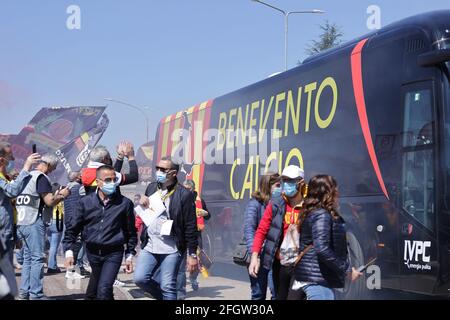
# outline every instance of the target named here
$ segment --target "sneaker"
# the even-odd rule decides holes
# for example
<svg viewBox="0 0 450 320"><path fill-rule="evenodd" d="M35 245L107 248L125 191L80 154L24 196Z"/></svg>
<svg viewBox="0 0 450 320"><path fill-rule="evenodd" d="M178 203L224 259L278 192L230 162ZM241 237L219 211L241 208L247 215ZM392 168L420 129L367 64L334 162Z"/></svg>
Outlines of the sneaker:
<svg viewBox="0 0 450 320"><path fill-rule="evenodd" d="M74 270L67 270L66 273L65 278L68 279L83 279L86 277L82 275Z"/></svg>
<svg viewBox="0 0 450 320"><path fill-rule="evenodd" d="M50 268L47 269L47 274L57 274L62 272L60 268L57 267L56 269Z"/></svg>
<svg viewBox="0 0 450 320"><path fill-rule="evenodd" d="M126 284L125 283L120 281L116 279L114 282L113 286L120 287L124 287Z"/></svg>

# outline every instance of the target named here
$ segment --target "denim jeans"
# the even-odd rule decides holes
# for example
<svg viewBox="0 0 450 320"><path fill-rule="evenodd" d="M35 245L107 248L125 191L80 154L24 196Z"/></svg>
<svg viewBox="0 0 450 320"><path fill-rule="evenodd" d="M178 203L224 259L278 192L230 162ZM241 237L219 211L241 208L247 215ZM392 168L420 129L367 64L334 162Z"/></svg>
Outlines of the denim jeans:
<svg viewBox="0 0 450 320"><path fill-rule="evenodd" d="M23 263L19 293L21 298L39 299L44 296L43 289L43 269L45 257L44 247L45 243L45 231L46 227L42 219L38 218L34 225L18 226L18 232L23 244Z"/></svg>
<svg viewBox="0 0 450 320"><path fill-rule="evenodd" d="M180 266L177 278L177 300L185 300L186 296L186 287L187 283L186 274L186 261L187 257L185 256ZM198 286L198 281L197 279L200 272L201 271L197 270L189 273L189 280L192 286Z"/></svg>
<svg viewBox="0 0 450 320"><path fill-rule="evenodd" d="M62 232L58 231L57 229L56 220L53 220L48 230L49 237L50 243L49 255L48 264L48 268L53 269L57 269L57 255L62 236Z"/></svg>
<svg viewBox="0 0 450 320"><path fill-rule="evenodd" d="M262 267L261 267L258 274L258 277L256 278L249 276L250 280L251 290L251 300L266 300L267 289L268 285L271 293L271 299L275 301L276 297L273 281L272 270L268 270Z"/></svg>
<svg viewBox="0 0 450 320"><path fill-rule="evenodd" d="M18 264L23 265L24 257L23 259L24 250L24 246L23 241L20 241L22 245L20 249L18 251L17 250L15 254L16 256L16 260Z"/></svg>
<svg viewBox="0 0 450 320"><path fill-rule="evenodd" d="M81 235L79 235L76 240L73 246L72 245L74 258L75 259L74 264L80 268L84 268L84 265L87 264L87 260L85 252L86 252L86 245L84 241L82 240Z"/></svg>
<svg viewBox="0 0 450 320"><path fill-rule="evenodd" d="M177 276L182 260L182 255L178 252L171 254L152 254L144 249L140 251L137 261L136 269L134 275L134 282L143 290L151 294L156 300L177 300ZM158 272L159 274L156 280L155 277Z"/></svg>
<svg viewBox="0 0 450 320"><path fill-rule="evenodd" d="M311 285L307 285L302 288L303 292L306 294L307 300L335 300L335 298L333 290L327 287L315 284L309 284Z"/></svg>
<svg viewBox="0 0 450 320"><path fill-rule="evenodd" d="M78 255L77 253L76 264L79 268L84 268L85 260L85 251L86 253L85 245L84 241L80 241Z"/></svg>
<svg viewBox="0 0 450 320"><path fill-rule="evenodd" d="M187 284L186 277L186 261L187 257L186 254L183 254L182 260L180 264L179 270L177 276L177 300L185 300L186 296L186 282Z"/></svg>
<svg viewBox="0 0 450 320"><path fill-rule="evenodd" d="M123 250L113 252L103 255L95 254L87 250L87 255L92 271L86 295L90 295L89 298L94 298L98 300L114 300L113 295L113 285L121 266L124 254ZM97 289L95 297L87 292L93 288Z"/></svg>

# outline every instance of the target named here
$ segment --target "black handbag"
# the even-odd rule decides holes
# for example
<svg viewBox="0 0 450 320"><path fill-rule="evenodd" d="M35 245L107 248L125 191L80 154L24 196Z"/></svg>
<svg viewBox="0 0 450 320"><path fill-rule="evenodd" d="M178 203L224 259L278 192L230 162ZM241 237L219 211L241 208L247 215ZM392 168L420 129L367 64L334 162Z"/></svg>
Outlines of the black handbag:
<svg viewBox="0 0 450 320"><path fill-rule="evenodd" d="M247 249L246 243L244 238L242 238L240 242L237 245L234 251L233 258L233 262L238 265L248 267L250 263L251 255L251 254Z"/></svg>

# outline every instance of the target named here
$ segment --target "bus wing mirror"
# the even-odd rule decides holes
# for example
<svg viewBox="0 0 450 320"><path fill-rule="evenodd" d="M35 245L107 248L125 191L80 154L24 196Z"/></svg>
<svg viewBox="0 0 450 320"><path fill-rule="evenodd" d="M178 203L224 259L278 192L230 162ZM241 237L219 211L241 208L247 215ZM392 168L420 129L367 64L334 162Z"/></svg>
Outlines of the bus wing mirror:
<svg viewBox="0 0 450 320"><path fill-rule="evenodd" d="M418 56L418 64L423 67L428 67L437 65L445 62L450 61L450 49L443 49L439 50L436 50L425 53L422 54Z"/></svg>

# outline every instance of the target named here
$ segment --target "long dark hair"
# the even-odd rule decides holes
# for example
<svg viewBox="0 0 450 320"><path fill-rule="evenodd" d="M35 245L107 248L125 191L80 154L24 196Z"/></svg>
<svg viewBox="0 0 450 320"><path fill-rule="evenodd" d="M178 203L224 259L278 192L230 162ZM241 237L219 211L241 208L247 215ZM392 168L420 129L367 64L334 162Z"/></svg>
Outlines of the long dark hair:
<svg viewBox="0 0 450 320"><path fill-rule="evenodd" d="M339 218L339 212L337 211L338 201L338 194L337 183L334 177L327 175L316 175L309 181L308 188L308 195L306 199L304 204L305 210L305 215L317 209L321 209L322 208L326 210L335 218Z"/></svg>
<svg viewBox="0 0 450 320"><path fill-rule="evenodd" d="M261 176L259 180L259 186L258 190L253 193L252 196L253 198L262 203L267 204L269 201L271 197L271 187L276 183L280 181L280 175L277 173L268 173L266 174Z"/></svg>

